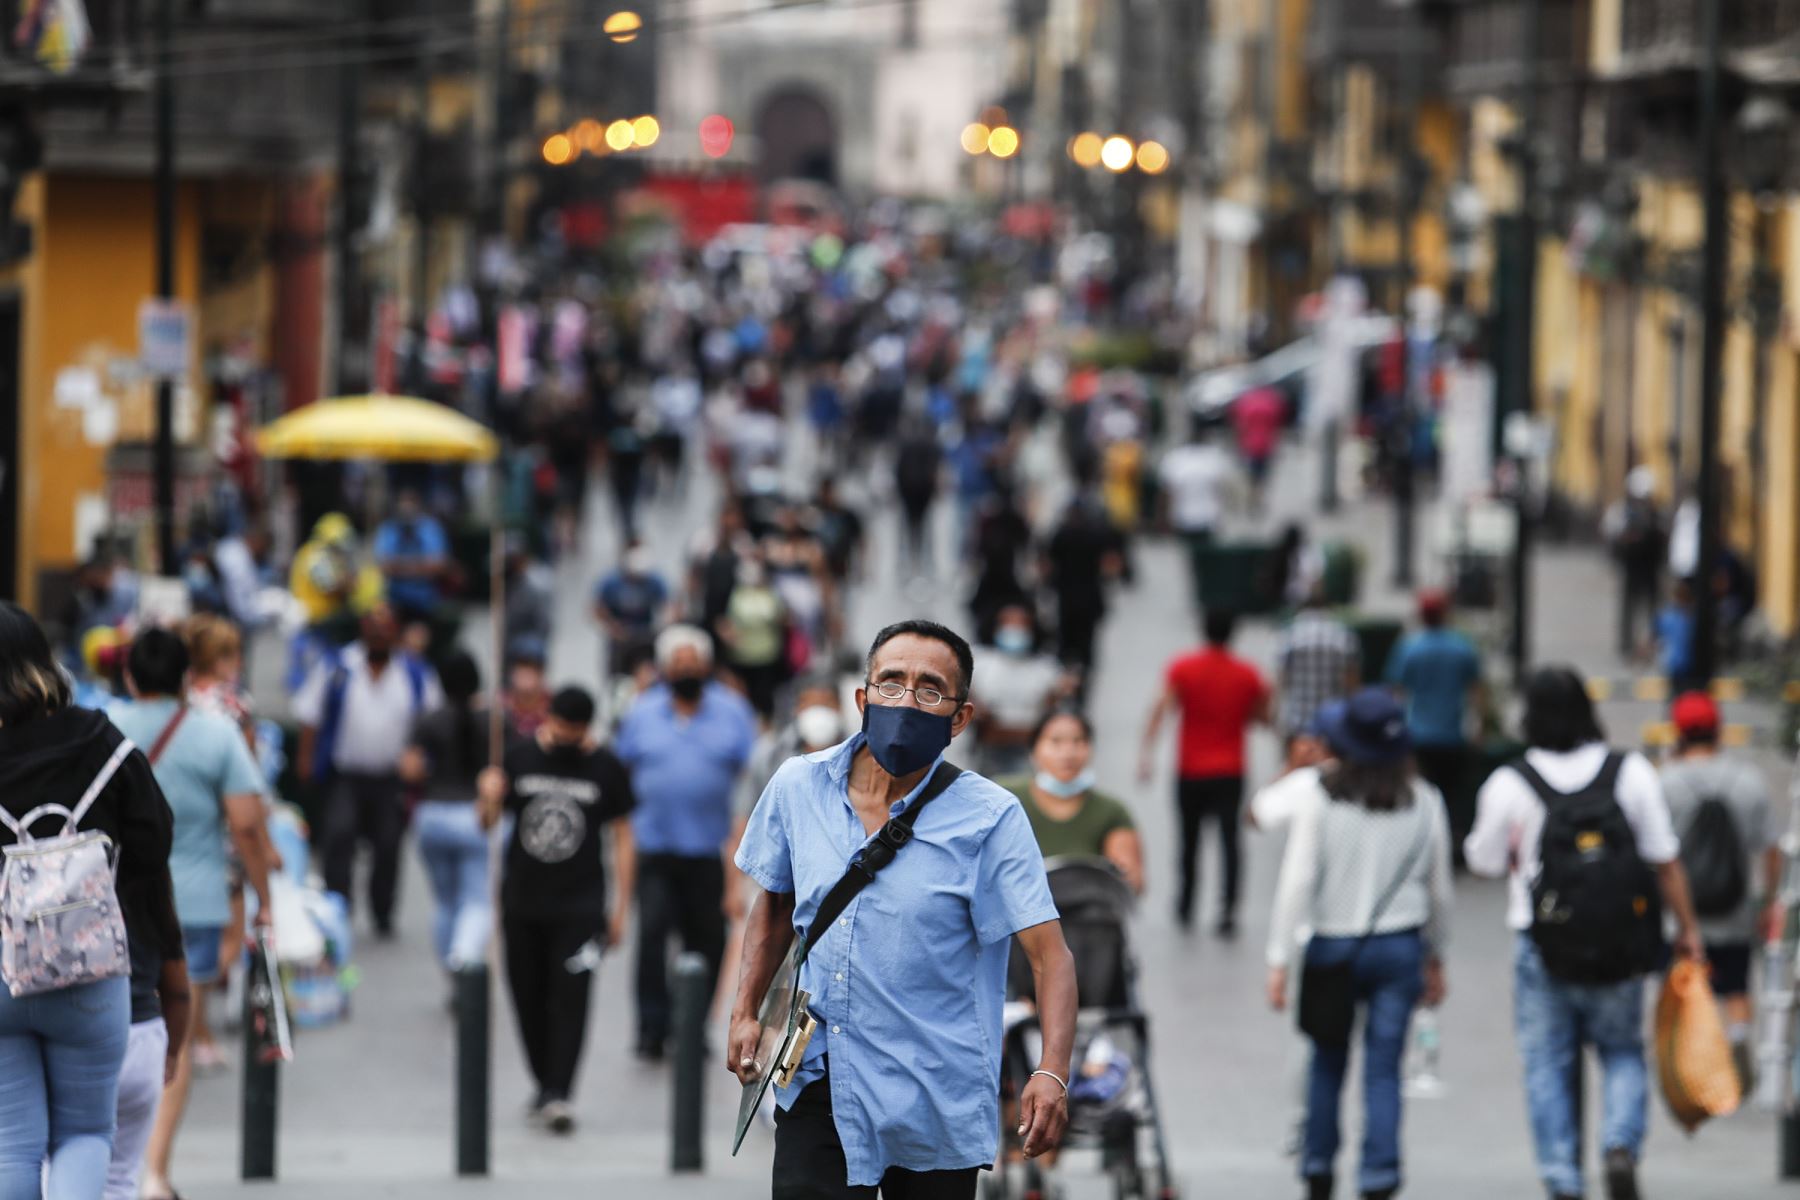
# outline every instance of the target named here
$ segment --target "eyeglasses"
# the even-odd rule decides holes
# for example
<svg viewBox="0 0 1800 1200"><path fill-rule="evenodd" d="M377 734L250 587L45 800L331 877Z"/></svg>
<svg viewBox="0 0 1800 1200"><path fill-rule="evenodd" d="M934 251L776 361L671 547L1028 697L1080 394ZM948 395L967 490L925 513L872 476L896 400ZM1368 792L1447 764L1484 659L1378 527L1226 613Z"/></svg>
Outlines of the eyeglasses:
<svg viewBox="0 0 1800 1200"><path fill-rule="evenodd" d="M910 692L922 708L936 708L948 700L960 701L962 697L948 696L932 687L909 688L896 682L887 681L879 683L866 683L867 688L886 701L898 703Z"/></svg>

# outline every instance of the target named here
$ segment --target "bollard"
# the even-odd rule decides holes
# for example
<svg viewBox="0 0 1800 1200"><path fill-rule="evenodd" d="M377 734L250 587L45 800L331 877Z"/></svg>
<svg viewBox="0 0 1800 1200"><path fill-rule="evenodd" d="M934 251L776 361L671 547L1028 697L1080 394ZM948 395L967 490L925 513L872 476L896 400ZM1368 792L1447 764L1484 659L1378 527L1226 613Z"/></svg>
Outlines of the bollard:
<svg viewBox="0 0 1800 1200"><path fill-rule="evenodd" d="M710 1006L709 971L704 956L689 951L678 958L674 966L674 1037L671 1171L678 1173L703 1171L702 1137L704 1094L704 1068L707 1013Z"/></svg>
<svg viewBox="0 0 1800 1200"><path fill-rule="evenodd" d="M1779 1136L1779 1177L1783 1180L1800 1179L1800 1113L1785 1110L1780 1117Z"/></svg>
<svg viewBox="0 0 1800 1200"><path fill-rule="evenodd" d="M279 1092L279 1064L263 1059L265 1045L259 1032L256 1011L257 973L252 971L244 987L243 1044L243 1074L240 1173L242 1181L276 1179L276 1138Z"/></svg>
<svg viewBox="0 0 1800 1200"><path fill-rule="evenodd" d="M465 966L456 973L457 1023L456 1080L456 1160L458 1176L486 1176L489 1172L490 1108L490 973L485 962Z"/></svg>

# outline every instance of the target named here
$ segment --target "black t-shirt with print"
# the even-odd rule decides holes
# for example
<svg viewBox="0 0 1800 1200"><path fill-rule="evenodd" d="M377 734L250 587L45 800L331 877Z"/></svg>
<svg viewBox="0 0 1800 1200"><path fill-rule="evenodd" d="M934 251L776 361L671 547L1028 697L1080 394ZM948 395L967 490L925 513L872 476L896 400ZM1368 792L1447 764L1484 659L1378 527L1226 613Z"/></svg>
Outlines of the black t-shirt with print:
<svg viewBox="0 0 1800 1200"><path fill-rule="evenodd" d="M602 825L627 815L636 804L626 767L606 749L558 748L547 752L533 739L515 744L506 751L504 767L509 783L507 806L515 821L507 854L501 900L506 915L517 917L604 916L607 908L606 874L602 849Z"/></svg>

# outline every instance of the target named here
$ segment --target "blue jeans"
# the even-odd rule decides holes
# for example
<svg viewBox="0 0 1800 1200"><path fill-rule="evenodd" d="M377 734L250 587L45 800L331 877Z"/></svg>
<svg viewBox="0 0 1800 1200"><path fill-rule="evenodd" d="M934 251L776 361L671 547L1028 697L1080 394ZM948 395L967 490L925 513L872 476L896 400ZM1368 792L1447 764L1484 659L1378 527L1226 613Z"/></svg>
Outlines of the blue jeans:
<svg viewBox="0 0 1800 1200"><path fill-rule="evenodd" d="M1359 1190L1366 1192L1400 1186L1401 1065L1411 1017L1423 990L1424 944L1417 930L1367 938L1313 937L1306 950L1306 963L1324 967L1353 960L1357 1002L1363 1013L1365 1126L1358 1179ZM1315 1043L1308 1085L1307 1110L1301 1168L1302 1178L1330 1176L1341 1144L1340 1101L1349 1061L1349 1048L1331 1049Z"/></svg>
<svg viewBox="0 0 1800 1200"><path fill-rule="evenodd" d="M1578 985L1557 980L1549 974L1536 947L1527 933L1518 935L1515 953L1515 1028L1524 1067L1526 1097L1540 1176L1552 1192L1579 1197L1584 1191L1573 1081L1581 1047L1592 1044L1601 1060L1603 1079L1602 1148L1627 1150L1637 1159L1647 1131L1648 1077L1644 1051L1642 979L1607 985Z"/></svg>
<svg viewBox="0 0 1800 1200"><path fill-rule="evenodd" d="M0 1153L0 1200L93 1200L102 1194L107 1180L114 1131L118 1080L128 1043L130 1015L129 980L121 977L18 1000L0 987Z"/></svg>
<svg viewBox="0 0 1800 1200"><path fill-rule="evenodd" d="M449 970L483 960L491 923L488 836L480 829L473 803L429 802L419 805L415 815L418 844L436 902L434 941L439 960Z"/></svg>

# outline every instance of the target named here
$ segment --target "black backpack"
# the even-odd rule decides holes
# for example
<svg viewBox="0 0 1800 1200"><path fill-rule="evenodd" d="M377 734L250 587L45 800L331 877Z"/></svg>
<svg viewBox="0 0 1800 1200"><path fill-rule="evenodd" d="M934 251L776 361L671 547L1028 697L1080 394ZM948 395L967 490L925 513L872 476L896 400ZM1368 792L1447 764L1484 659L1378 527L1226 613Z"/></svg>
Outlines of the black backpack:
<svg viewBox="0 0 1800 1200"><path fill-rule="evenodd" d="M1739 909L1749 892L1747 857L1734 815L1724 800L1716 796L1708 796L1700 804L1681 842L1681 860L1687 874L1695 910L1703 918L1727 917Z"/></svg>
<svg viewBox="0 0 1800 1200"><path fill-rule="evenodd" d="M1531 885L1532 921L1530 933L1551 976L1580 984L1610 984L1641 976L1658 968L1663 956L1660 894L1655 873L1639 856L1634 833L1615 797L1622 756L1610 752L1594 781L1576 794L1555 792L1523 758L1512 765L1540 797L1547 811L1540 846L1541 868Z"/></svg>

